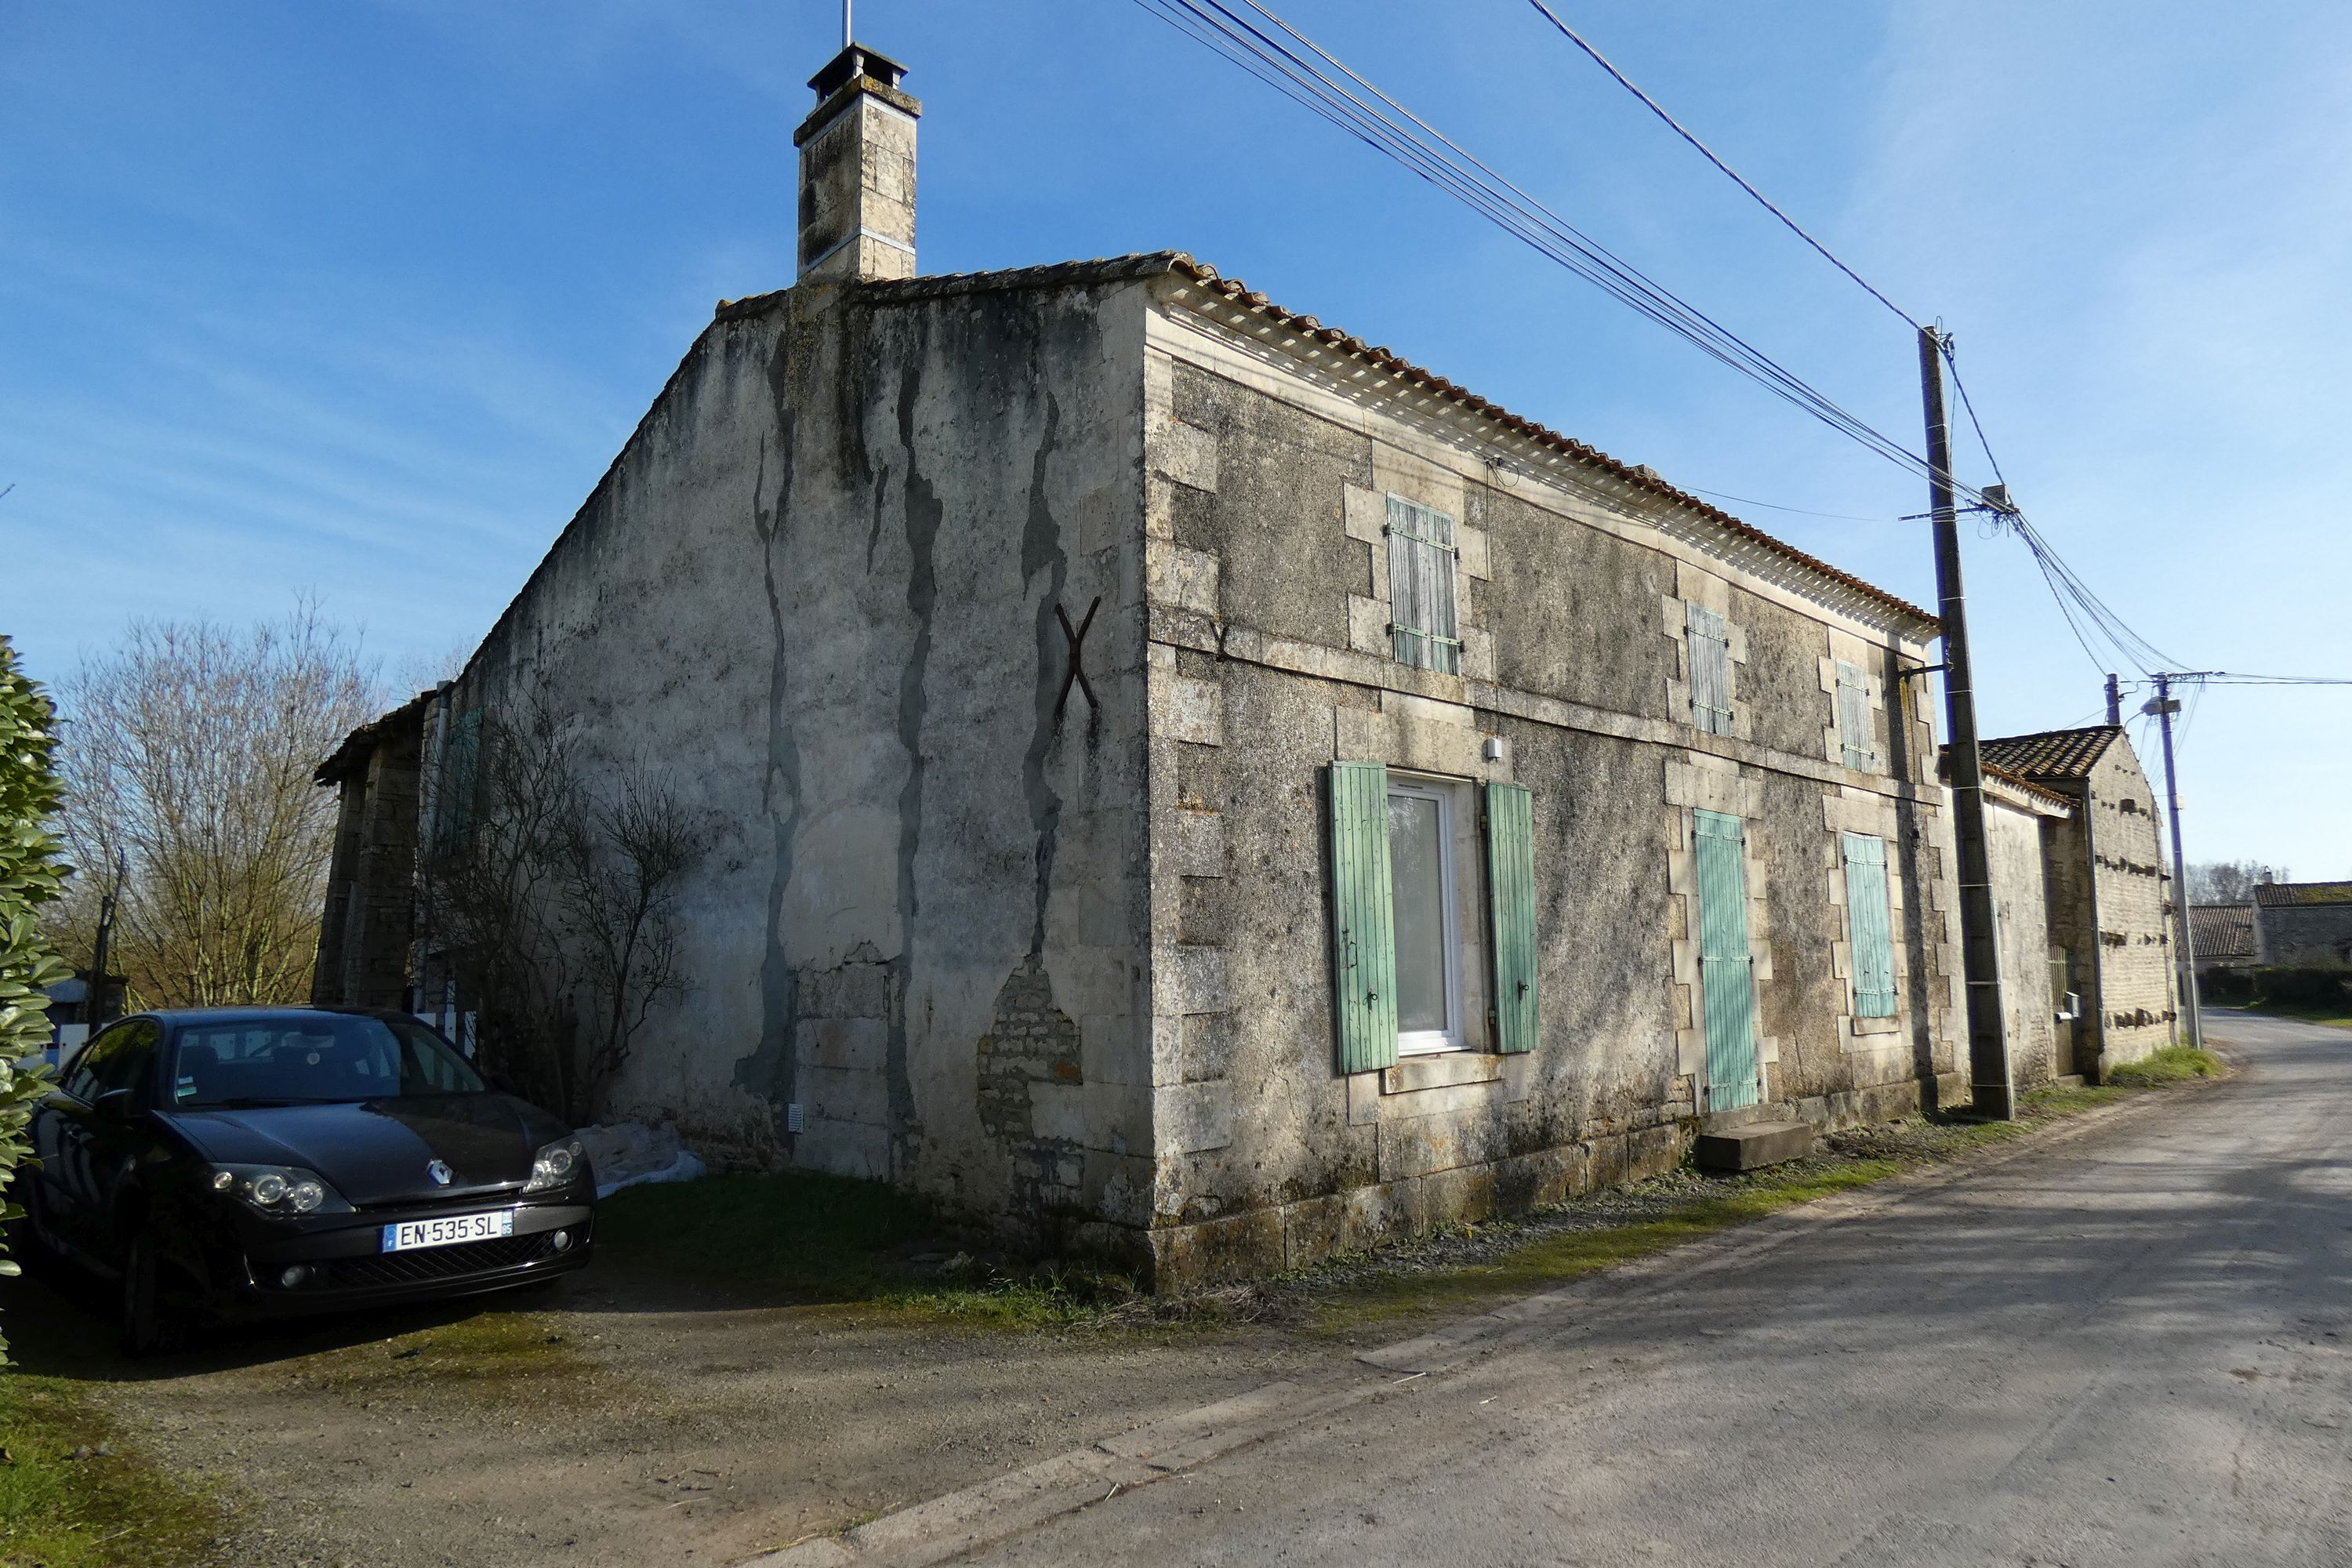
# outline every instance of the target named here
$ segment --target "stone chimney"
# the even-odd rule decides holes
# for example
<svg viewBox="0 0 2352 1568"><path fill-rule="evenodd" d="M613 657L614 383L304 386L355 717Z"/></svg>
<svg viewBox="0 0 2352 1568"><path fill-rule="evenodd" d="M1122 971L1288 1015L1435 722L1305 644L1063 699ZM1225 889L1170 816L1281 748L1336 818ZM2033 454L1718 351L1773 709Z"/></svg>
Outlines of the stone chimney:
<svg viewBox="0 0 2352 1568"><path fill-rule="evenodd" d="M898 88L906 68L869 48L852 43L809 81L819 103L794 134L800 155L798 223L798 277L803 279L901 279L915 276L916 132L921 104Z"/></svg>

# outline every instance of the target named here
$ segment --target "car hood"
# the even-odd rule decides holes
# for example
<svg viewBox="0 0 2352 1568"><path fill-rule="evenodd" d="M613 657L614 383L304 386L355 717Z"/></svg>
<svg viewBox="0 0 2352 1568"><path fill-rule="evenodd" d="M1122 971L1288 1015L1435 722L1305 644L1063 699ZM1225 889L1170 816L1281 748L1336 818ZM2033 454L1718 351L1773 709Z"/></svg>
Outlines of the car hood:
<svg viewBox="0 0 2352 1568"><path fill-rule="evenodd" d="M564 1126L536 1108L502 1093L381 1099L359 1102L224 1110L188 1109L167 1113L167 1121L205 1156L215 1163L297 1165L316 1172L355 1207L511 1190L527 1181L536 1149L565 1134ZM434 1180L428 1169L436 1160L448 1165L452 1180L446 1185Z"/></svg>

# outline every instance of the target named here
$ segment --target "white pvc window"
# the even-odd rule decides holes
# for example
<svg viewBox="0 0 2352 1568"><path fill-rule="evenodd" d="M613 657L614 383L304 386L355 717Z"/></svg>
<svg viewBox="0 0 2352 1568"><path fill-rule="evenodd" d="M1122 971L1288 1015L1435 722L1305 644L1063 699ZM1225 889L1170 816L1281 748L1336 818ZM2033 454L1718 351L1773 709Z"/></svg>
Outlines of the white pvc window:
<svg viewBox="0 0 2352 1568"><path fill-rule="evenodd" d="M1399 1054L1409 1055L1461 1049L1463 1042L1458 879L1454 793L1444 788L1391 781L1388 792L1389 834L1394 929Z"/></svg>

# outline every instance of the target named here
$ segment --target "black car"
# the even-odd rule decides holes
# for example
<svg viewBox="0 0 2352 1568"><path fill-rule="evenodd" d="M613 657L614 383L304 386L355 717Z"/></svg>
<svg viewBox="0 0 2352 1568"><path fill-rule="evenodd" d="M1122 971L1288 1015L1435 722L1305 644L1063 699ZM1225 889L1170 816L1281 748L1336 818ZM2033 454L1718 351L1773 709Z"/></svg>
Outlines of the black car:
<svg viewBox="0 0 2352 1568"><path fill-rule="evenodd" d="M35 1247L119 1282L125 1349L149 1351L194 1312L228 1321L446 1298L527 1284L584 1266L591 1251L595 1195L593 1170L569 1127L490 1084L434 1029L402 1013L284 1007L150 1013L110 1024L81 1047L31 1123L37 1165L25 1199Z"/></svg>

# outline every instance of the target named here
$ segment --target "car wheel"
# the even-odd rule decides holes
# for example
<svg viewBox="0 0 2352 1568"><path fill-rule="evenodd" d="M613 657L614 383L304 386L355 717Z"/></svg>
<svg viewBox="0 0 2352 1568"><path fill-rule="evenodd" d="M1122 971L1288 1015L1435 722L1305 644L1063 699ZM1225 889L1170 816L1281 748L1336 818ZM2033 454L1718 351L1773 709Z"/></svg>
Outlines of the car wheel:
<svg viewBox="0 0 2352 1568"><path fill-rule="evenodd" d="M163 1271L152 1235L142 1232L132 1238L127 1250L122 1269L120 1326L121 1348L127 1356L143 1356L165 1349L165 1330L161 1300Z"/></svg>

